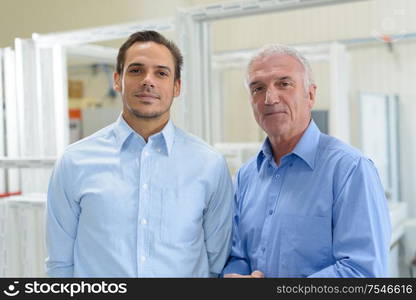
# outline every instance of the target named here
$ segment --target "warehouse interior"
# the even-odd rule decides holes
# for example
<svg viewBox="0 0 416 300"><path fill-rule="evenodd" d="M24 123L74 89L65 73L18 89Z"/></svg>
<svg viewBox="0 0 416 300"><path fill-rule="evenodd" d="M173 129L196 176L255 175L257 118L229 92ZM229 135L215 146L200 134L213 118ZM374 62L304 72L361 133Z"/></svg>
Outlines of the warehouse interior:
<svg viewBox="0 0 416 300"><path fill-rule="evenodd" d="M416 2L411 0L312 0L290 1L268 0L236 1L188 0L158 1L110 0L44 0L40 1L8 0L1 3L0 17L7 26L0 27L0 218L0 277L46 277L44 261L46 254L44 239L45 206L48 181L55 161L67 146L114 122L120 114L122 107L120 95L113 90L113 75L118 48L131 33L144 29L156 30L175 41L184 54L184 65L181 94L174 102L172 119L177 126L202 138L220 151L227 160L231 175L235 175L239 167L257 152L265 136L253 117L244 80L248 59L255 50L268 43L280 43L294 46L310 60L318 89L313 118L322 132L332 135L359 149L376 163L388 200L393 231L390 250L390 277L416 277L416 157L416 119L412 115L416 108L416 86L413 82L416 75Z"/></svg>

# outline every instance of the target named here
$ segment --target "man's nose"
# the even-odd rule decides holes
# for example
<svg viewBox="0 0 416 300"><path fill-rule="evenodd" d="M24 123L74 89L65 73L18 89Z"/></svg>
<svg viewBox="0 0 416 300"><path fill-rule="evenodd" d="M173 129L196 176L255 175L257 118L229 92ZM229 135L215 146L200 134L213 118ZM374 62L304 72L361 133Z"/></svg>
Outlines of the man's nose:
<svg viewBox="0 0 416 300"><path fill-rule="evenodd" d="M155 86L154 79L151 73L146 73L146 74L141 83L143 87L144 86L147 87L151 87L153 88Z"/></svg>
<svg viewBox="0 0 416 300"><path fill-rule="evenodd" d="M278 90L277 92L275 88L268 88L266 92L265 99L265 104L267 105L271 105L276 104L280 102L280 100Z"/></svg>

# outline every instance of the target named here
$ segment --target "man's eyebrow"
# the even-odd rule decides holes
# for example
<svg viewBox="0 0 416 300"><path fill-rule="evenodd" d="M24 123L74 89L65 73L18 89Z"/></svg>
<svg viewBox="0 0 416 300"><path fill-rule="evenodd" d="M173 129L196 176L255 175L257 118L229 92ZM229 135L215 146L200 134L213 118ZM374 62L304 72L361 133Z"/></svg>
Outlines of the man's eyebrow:
<svg viewBox="0 0 416 300"><path fill-rule="evenodd" d="M294 79L290 76L281 76L283 77L278 77L279 80L292 80Z"/></svg>
<svg viewBox="0 0 416 300"><path fill-rule="evenodd" d="M135 67L142 67L146 66L142 63L131 63L128 67L128 68ZM156 68L169 70L167 71L171 72L171 70L168 66L164 65L157 65Z"/></svg>
<svg viewBox="0 0 416 300"><path fill-rule="evenodd" d="M284 80L289 80L293 81L294 79L290 76L279 76L281 77L277 77L277 78L279 81ZM261 81L260 80L256 80L254 81L249 83L249 87L251 87L257 84L261 83Z"/></svg>
<svg viewBox="0 0 416 300"><path fill-rule="evenodd" d="M160 68L168 70L170 73L171 71L171 70L168 66L162 65L157 65L157 68Z"/></svg>
<svg viewBox="0 0 416 300"><path fill-rule="evenodd" d="M128 68L133 67L140 66L141 67L145 65L141 63L131 63L128 67Z"/></svg>
<svg viewBox="0 0 416 300"><path fill-rule="evenodd" d="M254 81L249 83L249 87L251 87L259 83L261 81Z"/></svg>

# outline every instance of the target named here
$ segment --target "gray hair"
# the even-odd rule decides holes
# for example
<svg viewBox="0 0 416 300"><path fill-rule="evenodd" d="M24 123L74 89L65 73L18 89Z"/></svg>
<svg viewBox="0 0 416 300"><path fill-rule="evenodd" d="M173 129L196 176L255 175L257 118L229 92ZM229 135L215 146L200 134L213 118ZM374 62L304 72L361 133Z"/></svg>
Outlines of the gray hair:
<svg viewBox="0 0 416 300"><path fill-rule="evenodd" d="M292 47L286 45L280 44L269 44L264 46L253 54L253 55L250 59L247 67L245 84L248 89L248 83L249 85L248 79L248 75L251 67L254 62L259 59L265 57L276 54L281 55L287 55L292 57L298 61L302 65L304 69L304 89L307 94L308 89L311 84L315 84L313 76L311 67L308 61L299 51Z"/></svg>

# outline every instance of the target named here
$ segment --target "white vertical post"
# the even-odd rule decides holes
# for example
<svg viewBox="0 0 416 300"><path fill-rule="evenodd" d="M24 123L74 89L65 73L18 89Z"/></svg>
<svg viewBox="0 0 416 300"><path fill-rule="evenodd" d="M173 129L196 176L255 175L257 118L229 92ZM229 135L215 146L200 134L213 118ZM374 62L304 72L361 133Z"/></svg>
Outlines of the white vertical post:
<svg viewBox="0 0 416 300"><path fill-rule="evenodd" d="M4 48L4 95L5 99L6 133L6 152L8 157L19 157L21 154L20 148L21 128L19 126L19 121L22 117L23 111L19 111L17 95L16 74L16 61L15 52L10 48ZM8 192L13 193L20 192L20 169L9 168L7 171L8 177L7 182Z"/></svg>
<svg viewBox="0 0 416 300"><path fill-rule="evenodd" d="M338 43L332 43L330 46L330 101L329 118L329 134L336 137L347 143L350 143L350 113L348 97L348 57L345 45Z"/></svg>
<svg viewBox="0 0 416 300"><path fill-rule="evenodd" d="M52 49L53 71L52 77L53 75L54 99L50 99L55 101L55 119L57 151L57 155L62 153L69 142L69 127L68 104L67 79L66 60L66 56L65 49L61 46L54 46Z"/></svg>
<svg viewBox="0 0 416 300"><path fill-rule="evenodd" d="M391 188L392 194L392 199L395 201L400 201L401 197L400 192L400 159L399 155L400 151L399 121L398 119L399 113L399 96L395 94L390 95L387 103L388 107L388 131L389 141L388 145L390 166Z"/></svg>
<svg viewBox="0 0 416 300"><path fill-rule="evenodd" d="M39 86L37 78L38 73L37 68L37 61L35 45L33 40L16 38L15 43L16 67L16 88L19 118L19 135L21 148L20 149L22 157L42 157L42 146L39 142L43 133L43 129L40 125L38 113L39 113L39 94L38 92ZM21 189L22 193L36 191L42 178L41 178L39 170L21 169L21 178L22 182Z"/></svg>
<svg viewBox="0 0 416 300"><path fill-rule="evenodd" d="M187 106L184 111L185 121L185 129L197 135L208 142L212 142L211 119L211 60L211 54L209 28L209 24L206 22L195 21L190 13L184 12L179 12L177 16L177 27L180 34L179 39L179 44L184 56L183 88L182 92L183 104Z"/></svg>
<svg viewBox="0 0 416 300"><path fill-rule="evenodd" d="M4 76L3 78L4 70L4 53L3 49L0 49L0 156L5 156L6 151L6 146L5 141L6 143L5 130L5 117L6 117L4 109L5 105ZM6 181L6 169L0 169L0 194L5 194L7 190Z"/></svg>
<svg viewBox="0 0 416 300"><path fill-rule="evenodd" d="M212 71L211 82L212 86L211 93L211 100L212 106L210 121L211 119L212 135L212 144L224 142L224 127L226 123L224 119L224 111L225 105L222 101L227 101L227 99L223 99L223 92L222 88L223 82L223 72L218 68L213 68Z"/></svg>

